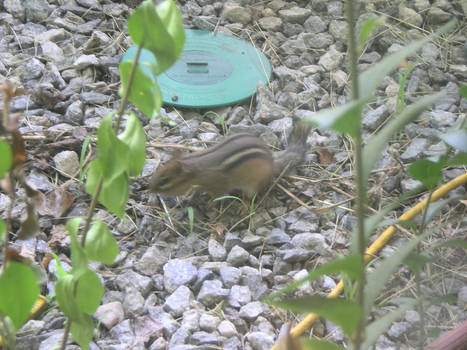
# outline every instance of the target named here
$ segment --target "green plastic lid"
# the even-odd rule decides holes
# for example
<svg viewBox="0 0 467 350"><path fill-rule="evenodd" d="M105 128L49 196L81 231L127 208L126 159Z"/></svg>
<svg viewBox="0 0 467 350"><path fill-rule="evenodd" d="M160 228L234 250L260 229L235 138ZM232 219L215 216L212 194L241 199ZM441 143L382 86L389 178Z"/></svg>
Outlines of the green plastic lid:
<svg viewBox="0 0 467 350"><path fill-rule="evenodd" d="M157 81L160 87L164 104L187 107L200 108L228 105L241 101L253 95L259 81L268 84L271 73L271 67L264 54L247 42L238 39L224 34L198 30L185 29L186 43L180 57L174 65L158 77ZM151 52L143 49L140 57L139 62L155 62L155 58ZM124 55L122 61L134 59L137 47L133 44ZM148 74L152 74L148 68L144 68Z"/></svg>

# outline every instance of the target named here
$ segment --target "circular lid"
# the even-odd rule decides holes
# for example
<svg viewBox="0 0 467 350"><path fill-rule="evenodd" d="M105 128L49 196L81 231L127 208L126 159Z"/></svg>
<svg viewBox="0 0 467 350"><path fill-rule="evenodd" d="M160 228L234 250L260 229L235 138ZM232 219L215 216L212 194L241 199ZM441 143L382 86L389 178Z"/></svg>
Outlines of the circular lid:
<svg viewBox="0 0 467 350"><path fill-rule="evenodd" d="M180 57L175 64L157 78L162 94L163 103L176 106L199 108L227 105L246 99L255 93L258 82L268 83L271 73L271 67L265 55L249 43L221 33L214 33L206 31L185 29L186 42ZM140 56L140 62L156 62L152 53L143 49ZM124 55L122 61L134 59L137 47L133 44ZM142 67L151 76L153 75L147 67Z"/></svg>

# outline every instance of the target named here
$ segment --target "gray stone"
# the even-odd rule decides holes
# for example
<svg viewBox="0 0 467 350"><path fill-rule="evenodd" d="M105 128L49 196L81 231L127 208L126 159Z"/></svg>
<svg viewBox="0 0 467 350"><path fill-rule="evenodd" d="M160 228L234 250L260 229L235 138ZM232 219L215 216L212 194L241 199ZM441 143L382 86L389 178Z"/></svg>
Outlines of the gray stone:
<svg viewBox="0 0 467 350"><path fill-rule="evenodd" d="M456 122L457 118L456 114L447 111L441 110L436 110L423 114L428 116L430 119L430 126L435 129L438 129L442 127L448 127L452 126Z"/></svg>
<svg viewBox="0 0 467 350"><path fill-rule="evenodd" d="M401 155L401 160L407 162L411 162L416 160L419 159L427 147L428 143L427 139L421 138L416 138L411 141L411 142L405 151Z"/></svg>
<svg viewBox="0 0 467 350"><path fill-rule="evenodd" d="M411 324L418 324L420 321L420 315L417 311L413 310L408 310L405 314L405 320Z"/></svg>
<svg viewBox="0 0 467 350"><path fill-rule="evenodd" d="M267 350L271 348L274 344L274 337L272 334L268 334L263 332L257 332L252 332L247 335L247 339L251 346L253 350Z"/></svg>
<svg viewBox="0 0 467 350"><path fill-rule="evenodd" d="M180 327L179 329L175 331L175 332L170 339L168 346L168 349L172 349L175 348L175 345L179 345L186 344L188 341L191 334L190 334L189 330L183 327Z"/></svg>
<svg viewBox="0 0 467 350"><path fill-rule="evenodd" d="M50 182L48 177L44 174L35 169L33 169L29 175L27 177L27 183L37 189L44 192L47 192L53 189L54 187ZM0 211L2 211L2 205L0 205Z"/></svg>
<svg viewBox="0 0 467 350"><path fill-rule="evenodd" d="M289 9L279 10L279 15L285 22L303 24L307 18L311 15L311 10L309 9L297 7L296 6Z"/></svg>
<svg viewBox="0 0 467 350"><path fill-rule="evenodd" d="M7 12L14 16L16 18L23 22L24 22L25 18L25 12L24 1L22 0L4 0L3 5Z"/></svg>
<svg viewBox="0 0 467 350"><path fill-rule="evenodd" d="M315 34L324 32L327 28L327 23L322 20L320 16L311 16L303 23L306 32Z"/></svg>
<svg viewBox="0 0 467 350"><path fill-rule="evenodd" d="M396 322L392 324L387 333L389 337L396 339L399 339L402 335L407 334L407 333L411 328L411 324L407 322Z"/></svg>
<svg viewBox="0 0 467 350"><path fill-rule="evenodd" d="M208 251L211 258L216 261L224 261L227 254L227 252L225 248L216 240L211 238L208 242Z"/></svg>
<svg viewBox="0 0 467 350"><path fill-rule="evenodd" d="M263 17L258 20L259 25L265 30L275 32L281 30L282 26L282 20L278 17L269 16L267 17Z"/></svg>
<svg viewBox="0 0 467 350"><path fill-rule="evenodd" d="M112 302L105 304L99 306L93 316L103 325L108 329L110 329L120 322L124 320L124 312L122 303L115 301L117 302Z"/></svg>
<svg viewBox="0 0 467 350"><path fill-rule="evenodd" d="M289 235L288 235L282 230L277 228L273 228L275 229L272 229L270 234L265 238L265 243L271 245L282 245L282 244L290 242L291 239Z"/></svg>
<svg viewBox="0 0 467 350"><path fill-rule="evenodd" d="M55 348L60 346L62 342L63 334L63 329L59 330L56 330L51 332L44 335L42 335L46 337L45 338L42 342L41 340L38 350L47 350ZM71 340L69 336L67 344L71 343Z"/></svg>
<svg viewBox="0 0 467 350"><path fill-rule="evenodd" d="M56 169L61 173L65 175L70 177L74 176L78 173L79 169L79 161L77 153L73 151L63 151L56 154L53 159L55 164Z"/></svg>
<svg viewBox="0 0 467 350"><path fill-rule="evenodd" d="M45 21L48 17L50 10L49 3L45 0L31 0L29 1L24 1L24 5L26 20L28 22L40 22Z"/></svg>
<svg viewBox="0 0 467 350"><path fill-rule="evenodd" d="M222 283L217 280L208 280L203 282L200 291L198 295L197 300L203 304L208 307L212 307L228 297L230 290L222 288Z"/></svg>
<svg viewBox="0 0 467 350"><path fill-rule="evenodd" d="M436 6L430 6L429 10L428 10L426 18L427 18L427 22L431 24L442 24L448 21L452 18L452 15L449 13Z"/></svg>
<svg viewBox="0 0 467 350"><path fill-rule="evenodd" d="M163 267L164 273L164 286L168 292L173 292L178 286L182 285L189 284L195 281L197 276L197 270L195 266L188 260L172 259L167 262Z"/></svg>
<svg viewBox="0 0 467 350"><path fill-rule="evenodd" d="M146 276L143 276L131 270L127 270L116 277L115 281L116 284L120 290L125 292L133 290L137 290L142 293L143 296L147 296L151 290L153 285L152 279Z"/></svg>
<svg viewBox="0 0 467 350"><path fill-rule="evenodd" d="M423 17L416 11L410 8L406 7L401 4L399 7L399 16L402 21L401 24L407 24L408 29L414 27L412 26L419 27L422 25L423 21Z"/></svg>
<svg viewBox="0 0 467 350"><path fill-rule="evenodd" d="M139 272L145 275L150 276L154 275L161 272L164 265L168 260L167 254L155 245L149 247L143 255L138 261L135 266L135 269Z"/></svg>
<svg viewBox="0 0 467 350"><path fill-rule="evenodd" d="M221 322L221 319L218 317L208 313L202 313L199 320L199 326L202 331L210 332L211 333L215 332L215 331Z"/></svg>
<svg viewBox="0 0 467 350"><path fill-rule="evenodd" d="M197 331L192 334L190 338L192 343L196 345L200 345L211 344L213 345L216 344L216 346L219 342L218 336L216 334L208 332L202 331Z"/></svg>
<svg viewBox="0 0 467 350"><path fill-rule="evenodd" d="M148 313L153 319L158 321L163 327L163 333L166 338L170 338L180 326L169 313L163 311L163 308L160 306L153 306L148 308Z"/></svg>
<svg viewBox="0 0 467 350"><path fill-rule="evenodd" d="M229 338L234 336L238 333L237 332L235 325L231 322L227 320L222 320L217 328L218 333L223 336Z"/></svg>
<svg viewBox="0 0 467 350"><path fill-rule="evenodd" d="M250 254L243 248L239 246L234 246L227 256L227 260L226 261L233 266L239 266L246 263L248 260Z"/></svg>
<svg viewBox="0 0 467 350"><path fill-rule="evenodd" d="M165 311L166 311L176 318L181 316L185 310L189 308L192 301L194 297L193 294L187 286L181 285L168 297L166 299L163 307Z"/></svg>
<svg viewBox="0 0 467 350"><path fill-rule="evenodd" d="M87 104L91 104L104 105L108 103L111 98L110 96L99 93L92 91L90 92L81 92L80 96L83 102Z"/></svg>
<svg viewBox="0 0 467 350"><path fill-rule="evenodd" d="M149 350L167 350L168 346L168 343L163 337L159 337L150 345Z"/></svg>
<svg viewBox="0 0 467 350"><path fill-rule="evenodd" d="M72 124L79 125L82 123L84 115L84 104L79 99L68 106L64 116L65 120L66 121Z"/></svg>
<svg viewBox="0 0 467 350"><path fill-rule="evenodd" d="M235 285L231 287L229 296L228 301L229 305L235 308L238 308L250 302L252 297L249 288L246 286L244 286Z"/></svg>
<svg viewBox="0 0 467 350"><path fill-rule="evenodd" d="M306 249L300 248L292 248L290 249L281 249L277 250L276 254L283 260L290 263L302 262L305 261L312 256L313 252L310 251Z"/></svg>
<svg viewBox="0 0 467 350"><path fill-rule="evenodd" d="M309 47L313 49L323 49L329 47L333 42L333 38L330 34L326 33L310 34L312 33L303 33L299 35L303 40L305 44Z"/></svg>
<svg viewBox="0 0 467 350"><path fill-rule="evenodd" d="M43 74L44 72L45 66L42 62L35 58L32 58L24 65L23 70L21 73L21 76L23 81L27 81L40 78Z"/></svg>
<svg viewBox="0 0 467 350"><path fill-rule="evenodd" d="M144 298L139 291L135 290L130 290L125 296L123 303L123 307L125 311L125 313L131 316L135 316L140 315L143 313L144 309Z"/></svg>
<svg viewBox="0 0 467 350"><path fill-rule="evenodd" d="M463 286L459 291L457 297L458 297L457 301L457 305L462 308L465 308L467 304L467 286Z"/></svg>
<svg viewBox="0 0 467 350"><path fill-rule="evenodd" d="M336 69L341 66L342 61L344 57L344 54L336 50L335 46L331 45L329 49L325 54L321 56L319 60L319 64L323 66L326 71L331 71Z"/></svg>
<svg viewBox="0 0 467 350"><path fill-rule="evenodd" d="M251 322L255 320L255 319L266 311L265 307L262 303L257 301L253 301L241 307L239 314L240 316L249 322Z"/></svg>
<svg viewBox="0 0 467 350"><path fill-rule="evenodd" d="M243 7L233 3L224 3L224 9L223 14L227 20L231 22L232 23L240 23L245 25L251 22L252 18L250 10L248 7Z"/></svg>
<svg viewBox="0 0 467 350"><path fill-rule="evenodd" d="M132 326L129 319L128 319L121 322L112 328L109 332L109 333L112 338L117 340L123 343L132 344L132 346L135 342L135 337Z"/></svg>
<svg viewBox="0 0 467 350"><path fill-rule="evenodd" d="M82 70L89 67L90 66L95 66L99 64L99 60L96 56L92 54L93 55L82 55L77 58L73 63L74 68L78 70Z"/></svg>
<svg viewBox="0 0 467 350"><path fill-rule="evenodd" d="M326 244L324 236L318 233L301 233L295 235L292 239L290 243L295 247L299 248L303 248L321 254L329 249L328 245Z"/></svg>
<svg viewBox="0 0 467 350"><path fill-rule="evenodd" d="M403 179L401 182L401 187L404 193L409 192L416 189L418 187L422 185L422 184L420 181L412 179L413 178L409 178L407 179Z"/></svg>
<svg viewBox="0 0 467 350"><path fill-rule="evenodd" d="M183 313L182 324L181 322L181 327L185 328L191 332L193 332L199 330L199 322L201 314L201 311L197 309L188 309Z"/></svg>
<svg viewBox="0 0 467 350"><path fill-rule="evenodd" d="M150 339L158 338L162 336L163 326L152 318L146 315L135 318L133 321L133 324L135 335L137 339L138 343L143 344L142 350L147 348L143 345L148 343Z"/></svg>
<svg viewBox="0 0 467 350"><path fill-rule="evenodd" d="M220 277L224 285L225 286L229 288L233 286L234 285L239 283L241 279L241 272L238 268L230 266L222 266L219 271Z"/></svg>
<svg viewBox="0 0 467 350"><path fill-rule="evenodd" d="M368 111L363 117L363 126L367 128L369 130L373 131L380 127L389 114L388 108L383 104L375 109Z"/></svg>
<svg viewBox="0 0 467 350"><path fill-rule="evenodd" d="M54 62L59 63L63 61L64 57L64 53L62 49L56 44L50 41L41 44L42 54L42 56L47 58Z"/></svg>

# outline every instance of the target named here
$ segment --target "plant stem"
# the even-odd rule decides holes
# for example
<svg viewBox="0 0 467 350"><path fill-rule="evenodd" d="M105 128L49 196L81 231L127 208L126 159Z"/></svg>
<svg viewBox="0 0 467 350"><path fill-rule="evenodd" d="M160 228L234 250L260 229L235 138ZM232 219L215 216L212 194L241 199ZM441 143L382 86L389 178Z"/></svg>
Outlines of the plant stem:
<svg viewBox="0 0 467 350"><path fill-rule="evenodd" d="M356 185L357 189L357 199L356 203L357 211L357 252L360 256L362 269L361 274L361 278L358 282L357 287L356 302L363 309L364 301L365 273L365 263L364 259L365 249L365 244L364 223L366 208L366 193L367 187L363 180L362 171L363 173L362 142L360 130L358 130L353 138L355 153ZM359 100L359 84L357 66L357 47L355 37L355 24L356 20L355 7L355 3L351 0L347 0L345 3L346 16L349 27L349 46L348 50L350 66L352 100ZM353 340L355 350L359 350L363 341L363 337L366 321L361 318Z"/></svg>
<svg viewBox="0 0 467 350"><path fill-rule="evenodd" d="M138 45L137 49L133 63L128 80L127 84L124 88L124 90L121 103L119 108L117 112L117 120L115 130L116 134L121 124L121 119L126 107L127 101L128 103L128 98L132 84L135 74L139 59L143 43L143 42L139 45Z"/></svg>
<svg viewBox="0 0 467 350"><path fill-rule="evenodd" d="M68 318L67 318L61 344L60 349L61 350L65 350L67 341L68 340L68 336L71 326L71 320Z"/></svg>
<svg viewBox="0 0 467 350"><path fill-rule="evenodd" d="M426 338L425 327L424 309L423 302L421 286L421 282L420 271L415 274L415 281L416 285L417 297L420 298L420 301L417 308L419 313L420 319L420 329L418 349L423 350L424 348L424 343ZM424 208L421 222L418 234L421 235L425 231L426 225L426 219L429 206L432 198L433 191L432 188L429 192L426 205ZM417 248L417 254L420 254L420 244L418 244L416 250Z"/></svg>

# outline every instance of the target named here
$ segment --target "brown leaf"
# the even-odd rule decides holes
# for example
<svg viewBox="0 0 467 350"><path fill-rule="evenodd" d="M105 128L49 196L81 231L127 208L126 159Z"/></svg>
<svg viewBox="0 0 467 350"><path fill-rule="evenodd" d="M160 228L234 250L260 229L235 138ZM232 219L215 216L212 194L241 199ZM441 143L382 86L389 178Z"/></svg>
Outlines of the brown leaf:
<svg viewBox="0 0 467 350"><path fill-rule="evenodd" d="M40 194L40 205L38 206L38 210L39 214L52 216L56 218L62 217L63 213L66 212L74 201L76 196L66 191L61 188L57 188L45 194Z"/></svg>
<svg viewBox="0 0 467 350"><path fill-rule="evenodd" d="M17 238L23 240L29 239L35 236L39 232L38 217L35 211L35 207L32 201L27 201L27 213L26 218L21 224L20 230L18 233Z"/></svg>
<svg viewBox="0 0 467 350"><path fill-rule="evenodd" d="M48 242L48 246L52 248L64 247L70 244L70 239L66 229L64 225L54 225L52 228L51 232L51 236Z"/></svg>
<svg viewBox="0 0 467 350"><path fill-rule="evenodd" d="M335 153L336 152L330 152L327 148L321 147L322 148L317 148L316 151L318 153L320 165L324 166L325 167L333 163L333 157Z"/></svg>
<svg viewBox="0 0 467 350"><path fill-rule="evenodd" d="M219 241L219 240L224 237L225 233L227 230L227 228L223 223L219 222L215 225L214 229L215 231L216 236L211 238L215 239Z"/></svg>
<svg viewBox="0 0 467 350"><path fill-rule="evenodd" d="M22 136L21 135L18 131L13 131L12 134L13 140L12 149L13 153L13 157L12 168L14 168L19 165L24 163L26 160L26 153Z"/></svg>
<svg viewBox="0 0 467 350"><path fill-rule="evenodd" d="M53 258L52 254L49 252L47 252L44 256L41 262L42 267L46 270L48 269L48 266L50 262Z"/></svg>
<svg viewBox="0 0 467 350"><path fill-rule="evenodd" d="M408 61L404 60L398 64L398 67L401 68L405 68L405 69L409 68L410 64Z"/></svg>

